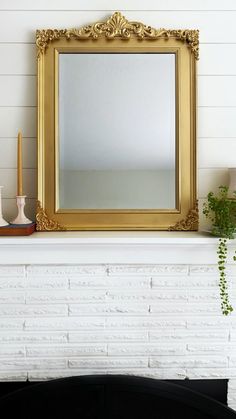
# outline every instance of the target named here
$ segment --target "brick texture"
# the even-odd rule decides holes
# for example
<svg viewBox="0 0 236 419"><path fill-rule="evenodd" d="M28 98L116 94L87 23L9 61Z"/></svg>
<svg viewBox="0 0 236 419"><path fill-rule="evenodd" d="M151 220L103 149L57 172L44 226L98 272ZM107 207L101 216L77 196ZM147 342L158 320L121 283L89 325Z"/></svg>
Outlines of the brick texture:
<svg viewBox="0 0 236 419"><path fill-rule="evenodd" d="M231 407L236 407L236 313L226 318L221 315L219 295L217 266L213 265L84 265L16 266L0 266L0 381L39 380L82 374L111 373L132 374L161 379L186 379L229 378L228 400ZM232 266L228 267L231 302L236 308L236 269Z"/></svg>

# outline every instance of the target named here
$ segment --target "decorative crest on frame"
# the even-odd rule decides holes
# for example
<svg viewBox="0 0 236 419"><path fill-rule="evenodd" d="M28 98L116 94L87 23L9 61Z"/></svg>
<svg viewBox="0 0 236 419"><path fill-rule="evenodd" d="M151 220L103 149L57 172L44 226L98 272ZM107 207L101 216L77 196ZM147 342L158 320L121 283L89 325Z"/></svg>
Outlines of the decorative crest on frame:
<svg viewBox="0 0 236 419"><path fill-rule="evenodd" d="M185 219L179 221L173 226L171 226L167 229L170 231L186 231L195 230L196 225L198 225L199 212L198 211L198 201L196 201L194 208L189 211Z"/></svg>
<svg viewBox="0 0 236 419"><path fill-rule="evenodd" d="M46 212L42 207L40 201L37 201L36 212L36 230L39 231L62 231L67 229L54 220L50 220Z"/></svg>
<svg viewBox="0 0 236 419"><path fill-rule="evenodd" d="M119 12L115 12L107 21L94 23L94 24L85 26L79 29L65 29L59 30L55 29L39 30L36 31L36 43L38 50L38 58L42 54L44 54L49 43L64 37L68 39L74 38L80 40L91 38L96 39L100 37L105 37L108 39L112 39L116 37L119 37L123 39L129 39L131 35L135 36L139 39L157 39L163 37L170 38L168 37L173 37L187 43L191 49L191 50L194 55L195 59L199 59L199 30L189 30L185 29L181 30L173 30L161 28L159 29L155 29L150 26L147 26L140 22L129 21Z"/></svg>

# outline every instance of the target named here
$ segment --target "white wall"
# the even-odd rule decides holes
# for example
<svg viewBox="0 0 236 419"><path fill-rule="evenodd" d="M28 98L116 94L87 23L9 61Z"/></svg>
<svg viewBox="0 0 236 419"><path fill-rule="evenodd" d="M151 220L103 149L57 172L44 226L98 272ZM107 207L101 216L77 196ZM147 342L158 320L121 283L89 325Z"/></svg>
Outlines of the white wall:
<svg viewBox="0 0 236 419"><path fill-rule="evenodd" d="M118 9L129 19L142 21L155 27L186 28L200 28L200 59L198 70L199 107L198 112L198 144L199 190L200 204L209 190L227 181L227 167L236 167L236 28L235 24L236 14L236 2L232 0L178 0L148 0L144 1L124 0L81 1L73 0L39 0L35 2L28 0L0 0L0 174L0 184L5 185L3 206L6 218L11 218L15 215L16 169L16 137L18 129L22 129L24 134L25 150L24 167L25 191L29 198L28 207L29 215L32 215L36 193L35 181L36 173L35 145L36 141L36 75L35 28L42 28L79 26L105 18Z"/></svg>

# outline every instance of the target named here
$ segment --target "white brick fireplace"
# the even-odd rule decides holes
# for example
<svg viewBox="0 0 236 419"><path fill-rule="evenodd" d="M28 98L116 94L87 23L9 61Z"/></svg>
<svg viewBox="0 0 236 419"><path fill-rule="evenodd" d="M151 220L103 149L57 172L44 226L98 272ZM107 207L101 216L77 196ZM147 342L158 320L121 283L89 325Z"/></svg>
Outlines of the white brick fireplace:
<svg viewBox="0 0 236 419"><path fill-rule="evenodd" d="M231 301L235 307L235 313L228 317L222 316L220 309L216 252L217 239L196 233L39 233L27 238L0 238L0 381L41 380L74 375L104 373L134 374L163 379L229 379L228 404L236 409L236 268L231 261L234 245L230 244L228 271Z"/></svg>

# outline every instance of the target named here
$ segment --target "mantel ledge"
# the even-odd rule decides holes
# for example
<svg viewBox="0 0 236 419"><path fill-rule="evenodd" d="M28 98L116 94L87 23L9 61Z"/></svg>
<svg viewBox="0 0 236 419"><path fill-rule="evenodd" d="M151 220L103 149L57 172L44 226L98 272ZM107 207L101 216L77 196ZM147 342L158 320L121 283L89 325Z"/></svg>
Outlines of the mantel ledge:
<svg viewBox="0 0 236 419"><path fill-rule="evenodd" d="M213 236L207 232L169 232L165 231L153 232L134 232L130 231L126 232L114 232L116 231L104 232L89 231L85 232L37 232L30 236L20 237L0 237L0 246L13 245L44 245L48 244L55 245L65 244L72 245L95 245L104 244L119 245L123 244L142 245L166 245L214 245L218 243L218 238ZM234 240L230 240L229 243L230 247L234 245Z"/></svg>
<svg viewBox="0 0 236 419"><path fill-rule="evenodd" d="M209 233L199 232L39 232L27 237L0 237L0 265L27 264L217 264L217 250L218 238L212 237ZM229 253L228 257L229 263L233 263L233 257L236 247L236 243L233 239L229 243Z"/></svg>

